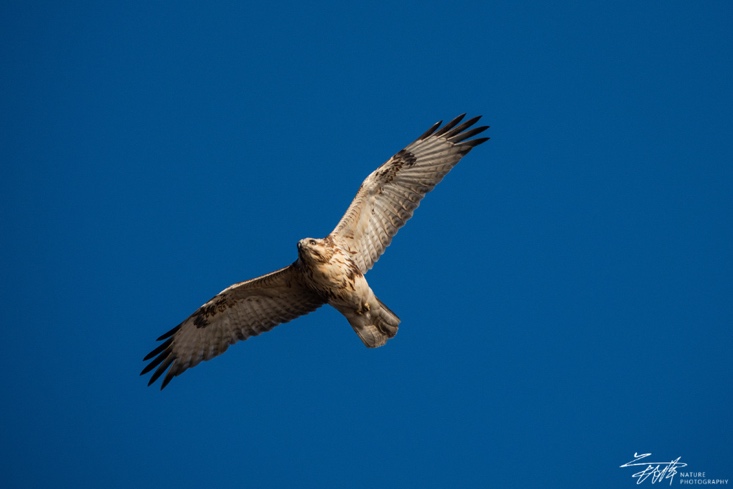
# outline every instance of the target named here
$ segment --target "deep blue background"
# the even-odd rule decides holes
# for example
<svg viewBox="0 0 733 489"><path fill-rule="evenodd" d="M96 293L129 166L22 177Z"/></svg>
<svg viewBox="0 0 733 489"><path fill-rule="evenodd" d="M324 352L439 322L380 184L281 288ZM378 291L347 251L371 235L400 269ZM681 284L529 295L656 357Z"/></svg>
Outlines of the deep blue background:
<svg viewBox="0 0 733 489"><path fill-rule="evenodd" d="M729 2L389 2L336 2L4 2L0 8L0 143L2 352L0 362L3 395L0 473L5 487L308 487L329 488L634 487L633 470L618 468L638 451L661 461L677 458L710 477L732 479L733 269L733 8ZM403 319L399 335L379 350L366 350L341 315L328 307L241 344L177 378L162 393L137 375L155 339L224 287L286 265L295 259L297 239L330 233L366 175L438 120L465 112L483 114L493 140L474 150L428 197L367 278L378 296Z"/></svg>

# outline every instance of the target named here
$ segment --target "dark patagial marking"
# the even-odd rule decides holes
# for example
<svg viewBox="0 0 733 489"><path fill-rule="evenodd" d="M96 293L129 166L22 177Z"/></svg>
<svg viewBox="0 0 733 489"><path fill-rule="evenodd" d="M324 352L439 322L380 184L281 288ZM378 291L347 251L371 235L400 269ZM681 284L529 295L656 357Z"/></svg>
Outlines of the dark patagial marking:
<svg viewBox="0 0 733 489"><path fill-rule="evenodd" d="M210 323L210 319L225 310L229 307L226 298L220 298L215 302L202 306L194 315L194 325L198 328L205 328Z"/></svg>
<svg viewBox="0 0 733 489"><path fill-rule="evenodd" d="M378 172L378 176L383 180L384 184L389 184L396 176L403 166L410 167L414 165L417 160L414 154L403 149L396 153L380 172Z"/></svg>
<svg viewBox="0 0 733 489"><path fill-rule="evenodd" d="M402 149L395 155L395 159L399 159L403 162L405 166L409 167L413 166L416 162L416 158L414 154L404 149Z"/></svg>

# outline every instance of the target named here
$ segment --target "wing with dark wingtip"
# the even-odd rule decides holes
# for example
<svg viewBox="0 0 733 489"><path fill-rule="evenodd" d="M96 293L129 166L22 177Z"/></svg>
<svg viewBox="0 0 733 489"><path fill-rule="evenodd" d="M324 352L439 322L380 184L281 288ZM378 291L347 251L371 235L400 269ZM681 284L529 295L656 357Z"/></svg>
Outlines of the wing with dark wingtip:
<svg viewBox="0 0 733 489"><path fill-rule="evenodd" d="M140 374L145 374L155 369L148 385L152 384L167 370L161 386L161 390L176 376L203 361L208 360L222 353L232 344L269 330L276 326L313 311L323 304L323 300L314 292L303 284L300 272L294 264L278 271L247 281L233 285L215 296L175 328L158 338L162 343L145 357L143 361L151 361Z"/></svg>
<svg viewBox="0 0 733 489"><path fill-rule="evenodd" d="M397 153L365 179L351 204L331 235L338 245L349 252L362 273L366 273L380 257L399 229L410 219L421 200L470 150L489 139L485 138L468 139L486 130L488 126L471 128L481 117L475 117L462 123L464 113L440 128L442 121L435 124L415 141Z"/></svg>

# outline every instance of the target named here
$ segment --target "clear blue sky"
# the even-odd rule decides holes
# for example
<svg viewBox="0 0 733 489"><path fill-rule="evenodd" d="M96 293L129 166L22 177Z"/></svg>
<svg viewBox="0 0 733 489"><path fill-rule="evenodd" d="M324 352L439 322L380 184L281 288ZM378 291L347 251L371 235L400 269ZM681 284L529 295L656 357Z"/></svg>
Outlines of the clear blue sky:
<svg viewBox="0 0 733 489"><path fill-rule="evenodd" d="M4 2L0 8L0 150L1 301L3 313L1 478L5 487L351 488L636 487L631 468L618 468L638 451L668 462L676 457L709 477L733 479L733 246L733 6L727 1L569 2L336 2ZM383 348L367 351L342 316L328 307L241 344L178 377L162 393L137 375L156 339L224 287L293 262L298 238L330 233L366 175L435 122L462 113L483 114L492 140L476 149L431 193L368 276L375 293L403 319L399 334Z"/></svg>

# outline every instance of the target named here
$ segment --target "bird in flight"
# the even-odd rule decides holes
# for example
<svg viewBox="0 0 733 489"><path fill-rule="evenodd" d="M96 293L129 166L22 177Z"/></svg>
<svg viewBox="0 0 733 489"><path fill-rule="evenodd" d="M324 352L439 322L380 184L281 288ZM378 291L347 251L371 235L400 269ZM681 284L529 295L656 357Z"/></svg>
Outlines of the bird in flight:
<svg viewBox="0 0 733 489"><path fill-rule="evenodd" d="M442 121L436 123L412 143L397 153L373 172L364 180L343 217L332 232L324 238L304 238L297 243L298 259L291 265L260 277L232 285L213 297L180 324L157 339L163 342L143 359L148 363L142 371L141 376L155 369L148 384L152 384L165 373L160 389L189 368L223 353L231 344L270 330L277 325L311 312L324 304L329 304L343 314L364 344L370 348L382 346L397 333L400 319L378 299L367 283L365 276L382 254L400 228L410 219L421 200L472 148L490 139L486 137L469 139L489 128L485 126L472 128L481 116L462 122L464 113L441 127Z"/></svg>

